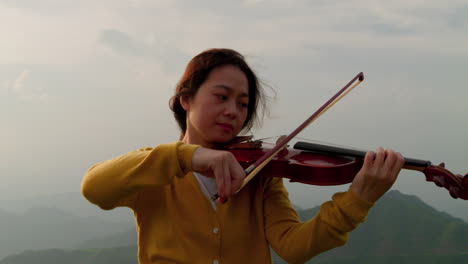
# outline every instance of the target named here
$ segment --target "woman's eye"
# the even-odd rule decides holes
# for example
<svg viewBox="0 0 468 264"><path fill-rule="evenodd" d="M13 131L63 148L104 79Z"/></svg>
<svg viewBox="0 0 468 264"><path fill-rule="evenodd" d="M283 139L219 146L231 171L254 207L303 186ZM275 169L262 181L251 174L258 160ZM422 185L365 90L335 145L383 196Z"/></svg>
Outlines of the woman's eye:
<svg viewBox="0 0 468 264"><path fill-rule="evenodd" d="M219 99L223 101L227 100L227 96L223 95L217 95L218 99Z"/></svg>
<svg viewBox="0 0 468 264"><path fill-rule="evenodd" d="M246 108L248 107L248 103L240 103L241 107Z"/></svg>

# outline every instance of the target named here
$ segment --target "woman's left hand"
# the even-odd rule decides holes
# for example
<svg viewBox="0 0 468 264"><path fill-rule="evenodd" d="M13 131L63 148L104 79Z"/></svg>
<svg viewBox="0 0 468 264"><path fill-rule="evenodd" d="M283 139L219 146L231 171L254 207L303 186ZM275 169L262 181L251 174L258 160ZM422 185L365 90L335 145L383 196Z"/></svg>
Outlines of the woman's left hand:
<svg viewBox="0 0 468 264"><path fill-rule="evenodd" d="M383 194L389 190L396 180L399 173L404 164L404 159L401 154L390 149L385 150L379 146L376 153L370 151L366 153L363 166L354 179L350 187L350 189L360 196L363 199L372 203L377 201Z"/></svg>

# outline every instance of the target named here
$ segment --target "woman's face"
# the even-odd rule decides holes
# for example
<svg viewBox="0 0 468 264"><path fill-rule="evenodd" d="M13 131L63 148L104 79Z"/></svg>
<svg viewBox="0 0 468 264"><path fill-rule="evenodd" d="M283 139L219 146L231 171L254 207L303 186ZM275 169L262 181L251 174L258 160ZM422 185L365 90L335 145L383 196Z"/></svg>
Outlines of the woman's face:
<svg viewBox="0 0 468 264"><path fill-rule="evenodd" d="M207 147L212 147L217 144L227 142L237 135L241 130L247 116L249 97L248 90L248 81L244 73L238 67L231 65L223 65L212 70L193 98L182 98L181 103L187 114L187 128L185 136L187 143L198 144Z"/></svg>

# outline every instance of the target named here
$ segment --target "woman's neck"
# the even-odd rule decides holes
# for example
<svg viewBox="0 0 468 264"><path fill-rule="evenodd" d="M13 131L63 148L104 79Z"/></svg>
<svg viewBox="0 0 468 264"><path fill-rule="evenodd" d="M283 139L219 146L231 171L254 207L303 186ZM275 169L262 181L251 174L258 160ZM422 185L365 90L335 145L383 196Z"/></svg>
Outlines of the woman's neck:
<svg viewBox="0 0 468 264"><path fill-rule="evenodd" d="M190 133L186 133L182 135L181 135L179 139L181 141L186 144L192 144L199 145L205 148L215 149L219 149L226 145L227 142L213 142L207 141L202 138L193 136L192 137Z"/></svg>
<svg viewBox="0 0 468 264"><path fill-rule="evenodd" d="M180 140L186 144L192 144L199 145L206 148L214 148L216 144L210 143L197 137L191 136L190 133L185 133Z"/></svg>

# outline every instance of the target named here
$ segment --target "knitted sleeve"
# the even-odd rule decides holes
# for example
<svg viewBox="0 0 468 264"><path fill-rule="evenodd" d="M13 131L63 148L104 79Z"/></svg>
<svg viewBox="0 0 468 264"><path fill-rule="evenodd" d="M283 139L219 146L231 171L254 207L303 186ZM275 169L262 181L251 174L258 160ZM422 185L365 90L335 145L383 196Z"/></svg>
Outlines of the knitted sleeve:
<svg viewBox="0 0 468 264"><path fill-rule="evenodd" d="M289 199L281 178L274 178L265 186L264 202L265 229L268 241L277 254L289 263L303 263L320 253L345 244L348 237L348 233L354 229L364 220L373 204L363 200L356 194L350 190L346 192L334 194L331 201L326 202L320 206L320 210L315 217L305 222L300 222L298 216Z"/></svg>
<svg viewBox="0 0 468 264"><path fill-rule="evenodd" d="M127 206L133 208L137 195L142 188L164 185L170 183L174 176L181 177L191 170L191 163L193 153L198 146L174 142L175 143L161 144L154 148L143 148L123 155L107 161L96 164L87 171L82 181L81 190L83 196L91 202L106 210L112 209L118 206Z"/></svg>

